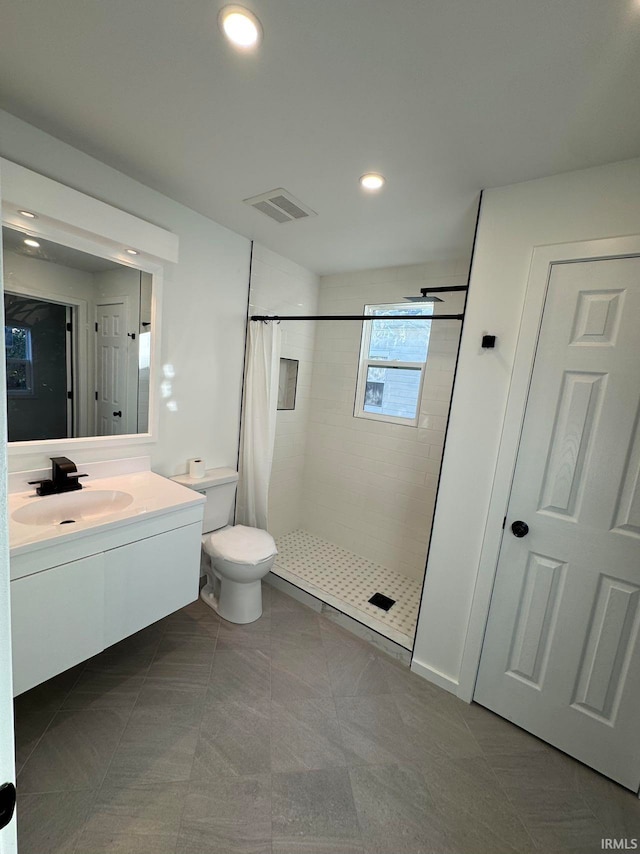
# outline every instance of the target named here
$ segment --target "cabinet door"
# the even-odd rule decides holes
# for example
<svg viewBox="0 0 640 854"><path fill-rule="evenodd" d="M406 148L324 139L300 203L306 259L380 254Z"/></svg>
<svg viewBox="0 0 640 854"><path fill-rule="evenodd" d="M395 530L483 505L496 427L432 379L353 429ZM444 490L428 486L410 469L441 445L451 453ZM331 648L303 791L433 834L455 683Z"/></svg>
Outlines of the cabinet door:
<svg viewBox="0 0 640 854"><path fill-rule="evenodd" d="M105 552L105 646L109 646L194 601L198 597L202 524L195 523Z"/></svg>
<svg viewBox="0 0 640 854"><path fill-rule="evenodd" d="M103 650L104 554L99 554L15 580L11 582L12 644L14 695L20 694Z"/></svg>

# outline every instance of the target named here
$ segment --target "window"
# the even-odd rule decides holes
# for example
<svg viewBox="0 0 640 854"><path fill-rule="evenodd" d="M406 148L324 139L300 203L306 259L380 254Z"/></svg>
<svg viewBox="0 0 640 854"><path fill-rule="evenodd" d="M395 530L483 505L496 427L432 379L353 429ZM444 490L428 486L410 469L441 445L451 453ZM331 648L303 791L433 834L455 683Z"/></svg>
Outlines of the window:
<svg viewBox="0 0 640 854"><path fill-rule="evenodd" d="M365 305L365 314L377 318L371 321L363 323L363 327L354 416L388 421L417 427L423 382L428 350L433 303L410 304ZM425 318L418 320L385 320L386 315Z"/></svg>
<svg viewBox="0 0 640 854"><path fill-rule="evenodd" d="M8 324L5 328L5 342L7 385L8 397L24 397L33 395L33 369L31 339L31 332L28 327Z"/></svg>

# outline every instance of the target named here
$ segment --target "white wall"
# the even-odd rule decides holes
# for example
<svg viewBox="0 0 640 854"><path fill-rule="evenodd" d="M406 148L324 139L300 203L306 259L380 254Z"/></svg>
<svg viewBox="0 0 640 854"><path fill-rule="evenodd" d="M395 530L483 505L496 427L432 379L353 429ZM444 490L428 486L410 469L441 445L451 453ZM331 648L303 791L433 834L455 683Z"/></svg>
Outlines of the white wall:
<svg viewBox="0 0 640 854"><path fill-rule="evenodd" d="M90 305L93 297L93 277L90 273L39 259L26 256L10 250L4 253L4 290L21 293L25 290L32 294L67 296L84 300Z"/></svg>
<svg viewBox="0 0 640 854"><path fill-rule="evenodd" d="M184 472L188 457L202 456L209 467L236 464L243 351L249 267L249 240L240 236L8 114L0 111L0 155L35 171L174 232L180 239L180 263L165 265L162 334L162 361L171 377L171 398L175 411L161 403L158 443L122 447L100 451L100 459L150 454L154 471L169 475ZM10 458L11 470L46 467L48 461L44 455L28 455ZM79 463L97 459L96 450L67 451Z"/></svg>
<svg viewBox="0 0 640 854"><path fill-rule="evenodd" d="M303 527L313 534L329 540L372 561L418 579L423 577L460 329L459 321L439 321L432 324L418 428L354 417L354 402L363 322L320 322L316 335L304 488ZM363 314L364 305L403 302L404 295L418 295L421 287L465 284L467 270L464 261L372 270L321 278L320 314ZM435 304L435 313L457 313L463 309L463 297L458 294L445 295L446 302Z"/></svg>
<svg viewBox="0 0 640 854"><path fill-rule="evenodd" d="M472 600L477 581L487 606L491 577L478 576L482 545L493 556L487 571L493 572L500 541L503 510L486 527L492 487L508 492L508 478L494 484L498 452L532 253L535 246L640 233L640 159L490 190L485 193L471 278L471 284L440 489L413 661L415 669L469 698L486 611L469 626ZM481 351L480 340L485 332L497 335L497 349ZM462 657L469 628L464 669Z"/></svg>
<svg viewBox="0 0 640 854"><path fill-rule="evenodd" d="M306 448L312 363L315 327L315 322L285 322L281 324L282 340L281 357L299 360L297 392L294 410L282 410L277 413L275 447L269 494L269 530L275 537L300 527L304 464ZM251 279L251 297L250 314L311 315L317 314L319 276L259 245L254 243Z"/></svg>

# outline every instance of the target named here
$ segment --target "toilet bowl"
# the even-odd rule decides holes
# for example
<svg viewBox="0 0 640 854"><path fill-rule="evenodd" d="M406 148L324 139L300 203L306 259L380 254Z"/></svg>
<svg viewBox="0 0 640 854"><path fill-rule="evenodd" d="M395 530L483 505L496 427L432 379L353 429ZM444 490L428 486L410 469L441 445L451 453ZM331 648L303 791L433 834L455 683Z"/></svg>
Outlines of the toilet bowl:
<svg viewBox="0 0 640 854"><path fill-rule="evenodd" d="M203 537L203 550L208 558L204 563L206 582L200 593L202 599L224 619L237 624L247 624L259 619L262 614L262 599L261 580L272 568L277 552L274 540L267 532L259 529L239 525L227 527Z"/></svg>
<svg viewBox="0 0 640 854"><path fill-rule="evenodd" d="M186 474L175 476L173 480L199 492L206 497L203 513L203 527L201 573L205 575L206 582L200 593L202 600L215 610L226 621L241 624L250 623L260 618L262 610L261 580L273 566L277 552L275 542L269 533L261 529L240 525L230 525L229 520L232 514L239 473L229 468L217 468L206 471L204 477L196 478Z"/></svg>

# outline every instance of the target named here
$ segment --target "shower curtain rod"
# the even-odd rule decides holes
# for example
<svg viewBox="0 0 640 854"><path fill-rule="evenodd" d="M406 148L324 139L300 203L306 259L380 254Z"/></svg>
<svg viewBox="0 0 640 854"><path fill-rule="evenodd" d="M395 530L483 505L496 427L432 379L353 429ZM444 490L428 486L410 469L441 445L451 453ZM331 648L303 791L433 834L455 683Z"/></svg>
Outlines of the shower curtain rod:
<svg viewBox="0 0 640 854"><path fill-rule="evenodd" d="M464 314L440 314L438 315L339 315L317 316L284 316L252 315L249 320L254 321L330 321L334 320L343 321L362 321L385 320L463 320Z"/></svg>

